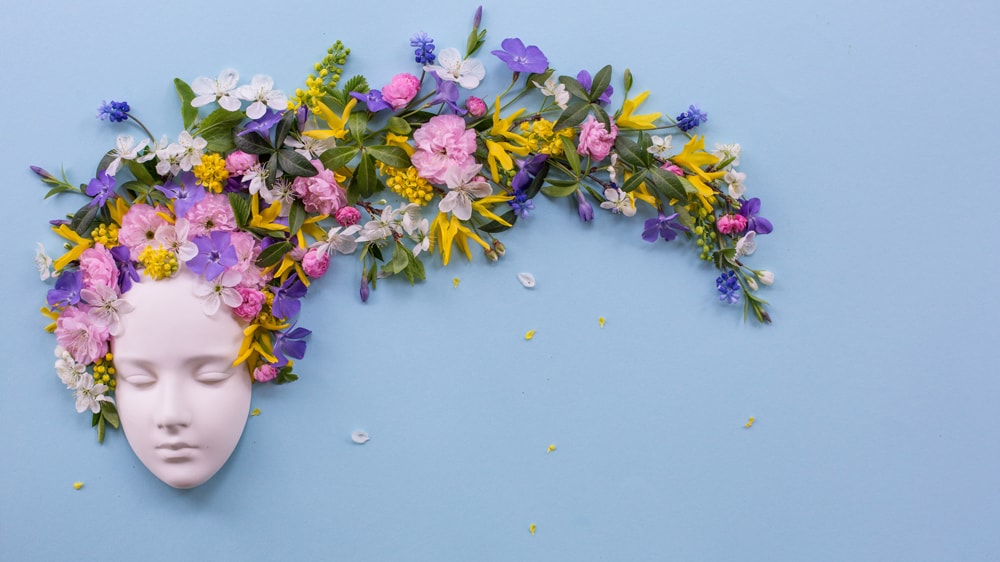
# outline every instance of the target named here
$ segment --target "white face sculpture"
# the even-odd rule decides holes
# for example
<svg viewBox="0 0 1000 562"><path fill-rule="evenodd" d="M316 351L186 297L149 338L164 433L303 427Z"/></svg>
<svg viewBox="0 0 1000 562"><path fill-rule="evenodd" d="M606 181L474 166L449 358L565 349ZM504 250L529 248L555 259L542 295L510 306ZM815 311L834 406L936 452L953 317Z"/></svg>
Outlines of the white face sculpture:
<svg viewBox="0 0 1000 562"><path fill-rule="evenodd" d="M124 316L124 330L111 342L118 379L115 395L122 428L131 447L143 464L162 481L175 488L191 488L203 484L223 466L236 447L248 418L252 383L245 365L232 366L243 337L241 325L225 305L212 316L206 316L194 291L200 279L183 267L173 278L157 281L146 279L131 288L123 297L134 306L134 310Z"/></svg>

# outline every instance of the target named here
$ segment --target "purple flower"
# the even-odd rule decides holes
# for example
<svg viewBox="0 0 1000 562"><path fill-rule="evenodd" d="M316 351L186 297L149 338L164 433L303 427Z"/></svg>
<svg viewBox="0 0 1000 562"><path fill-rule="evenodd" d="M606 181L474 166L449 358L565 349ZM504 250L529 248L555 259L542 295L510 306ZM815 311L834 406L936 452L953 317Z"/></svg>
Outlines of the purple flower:
<svg viewBox="0 0 1000 562"><path fill-rule="evenodd" d="M267 108L264 114L259 118L253 121L245 128L236 135L243 136L252 132L256 132L269 139L270 131L277 123L281 121L283 114L274 110Z"/></svg>
<svg viewBox="0 0 1000 562"><path fill-rule="evenodd" d="M703 112L695 105L690 105L689 110L678 115L676 119L678 127L683 131L687 131L694 128L707 121L707 113Z"/></svg>
<svg viewBox="0 0 1000 562"><path fill-rule="evenodd" d="M273 347L274 354L278 361L275 366L280 368L286 365L289 361L289 357L296 359L301 359L304 357L307 345L304 339L311 334L310 330L303 328L296 328L293 326L284 331L280 331L276 333L275 339Z"/></svg>
<svg viewBox="0 0 1000 562"><path fill-rule="evenodd" d="M526 193L522 191L514 192L514 199L510 200L508 203L518 217L522 218L526 218L529 216L529 212L534 209L532 200L528 198Z"/></svg>
<svg viewBox="0 0 1000 562"><path fill-rule="evenodd" d="M366 303L369 297L370 293L370 289L368 281L367 276L363 276L361 281L360 292L360 297L363 303Z"/></svg>
<svg viewBox="0 0 1000 562"><path fill-rule="evenodd" d="M374 113L384 109L388 109L391 107L384 99L380 90L374 89L365 94L356 92L351 92L350 95L359 101L366 103L368 111Z"/></svg>
<svg viewBox="0 0 1000 562"><path fill-rule="evenodd" d="M109 120L113 122L122 122L128 119L128 114L130 108L127 102L119 102L111 101L110 103L102 101L97 117L102 120Z"/></svg>
<svg viewBox="0 0 1000 562"><path fill-rule="evenodd" d="M94 198L89 204L90 207L99 206L103 206L106 202L114 193L115 179L107 174L105 170L98 171L97 177L90 181L86 190L86 194Z"/></svg>
<svg viewBox="0 0 1000 562"><path fill-rule="evenodd" d="M183 218L194 204L203 199L206 194L204 187L197 184L197 180L192 172L185 172L173 178L161 186L156 186L156 189L160 191L173 200L176 217ZM174 182L180 179L180 185Z"/></svg>
<svg viewBox="0 0 1000 562"><path fill-rule="evenodd" d="M761 203L759 198L752 198L751 200L741 201L741 206L738 213L747 219L747 230L755 232L760 235L771 233L773 229L772 223L766 218L757 216L760 210Z"/></svg>
<svg viewBox="0 0 1000 562"><path fill-rule="evenodd" d="M585 90L589 91L592 86L592 78L590 74L587 70L581 70L576 77ZM606 104L610 103L610 98L613 93L613 87L609 85L598 99L599 103Z"/></svg>
<svg viewBox="0 0 1000 562"><path fill-rule="evenodd" d="M674 240L677 236L677 231L689 231L689 229L677 221L678 213L674 213L668 216L659 211L657 217L647 219L644 224L644 229L642 233L642 237L646 242L654 243L659 236L668 242Z"/></svg>
<svg viewBox="0 0 1000 562"><path fill-rule="evenodd" d="M307 292L307 288L296 275L292 275L280 286L272 289L274 296L272 307L272 313L277 317L286 319L290 319L297 315L301 307L300 299L304 297Z"/></svg>
<svg viewBox="0 0 1000 562"><path fill-rule="evenodd" d="M223 273L229 267L236 265L238 258L235 247L231 243L230 233L226 231L213 231L207 236L202 235L194 237L193 241L198 248L198 254L186 263L194 273L203 274L208 281L213 280Z"/></svg>
<svg viewBox="0 0 1000 562"><path fill-rule="evenodd" d="M47 302L50 307L58 306L64 308L77 304L80 300L80 292L82 289L82 273L79 271L64 271L58 278L54 288L48 291L47 296Z"/></svg>
<svg viewBox="0 0 1000 562"><path fill-rule="evenodd" d="M415 58L415 62L422 65L427 64L432 64L437 56L433 52L435 48L434 40L427 36L426 32L421 32L410 38L410 46L415 48L414 52Z"/></svg>
<svg viewBox="0 0 1000 562"><path fill-rule="evenodd" d="M30 168L32 171L46 181L57 181L55 177L50 173L41 167L32 165Z"/></svg>
<svg viewBox="0 0 1000 562"><path fill-rule="evenodd" d="M583 222L588 222L594 219L594 210L590 203L586 200L585 196L581 190L577 189L575 194L578 205L578 215Z"/></svg>
<svg viewBox="0 0 1000 562"><path fill-rule="evenodd" d="M467 112L456 104L459 96L458 85L454 82L442 80L436 73L430 73L436 83L436 92L434 96L427 101L428 105L433 105L441 103L446 103L456 115L463 115Z"/></svg>
<svg viewBox="0 0 1000 562"><path fill-rule="evenodd" d="M140 277L134 266L134 262L130 259L130 251L128 247L124 245L119 245L109 249L112 255L119 273L118 284L122 293L126 292L130 289L133 282L138 282Z"/></svg>
<svg viewBox="0 0 1000 562"><path fill-rule="evenodd" d="M511 187L515 192L522 191L531 184L534 178L541 170L544 164L550 156L546 154L537 154L529 160L518 160L517 162L519 169L511 181Z"/></svg>
<svg viewBox="0 0 1000 562"><path fill-rule="evenodd" d="M507 38L500 43L503 50L495 50L490 52L505 63L512 72L544 73L548 66L548 60L539 48L533 45L526 47L520 38Z"/></svg>
<svg viewBox="0 0 1000 562"><path fill-rule="evenodd" d="M730 304L734 304L739 301L741 288L735 272L729 269L716 279L716 283L717 289L720 294L720 300Z"/></svg>

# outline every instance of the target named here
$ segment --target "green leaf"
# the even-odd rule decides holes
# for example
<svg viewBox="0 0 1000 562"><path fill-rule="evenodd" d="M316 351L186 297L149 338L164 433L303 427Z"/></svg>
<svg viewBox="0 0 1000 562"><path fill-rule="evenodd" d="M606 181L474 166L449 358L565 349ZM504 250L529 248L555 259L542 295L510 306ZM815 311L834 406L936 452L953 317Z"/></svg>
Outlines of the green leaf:
<svg viewBox="0 0 1000 562"><path fill-rule="evenodd" d="M590 101L589 96L586 90L579 81L572 77L568 76L560 76L558 79L559 83L563 84L568 92L573 96L577 98L588 102Z"/></svg>
<svg viewBox="0 0 1000 562"><path fill-rule="evenodd" d="M239 193L229 192L228 198L236 220L239 227L244 229L248 224L251 217L251 206L249 198Z"/></svg>
<svg viewBox="0 0 1000 562"><path fill-rule="evenodd" d="M269 140L256 132L251 132L245 135L237 136L234 139L235 146L240 150L249 154L261 155L272 154L274 149Z"/></svg>
<svg viewBox="0 0 1000 562"><path fill-rule="evenodd" d="M615 148L621 160L627 164L636 168L644 167L648 167L649 163L645 159L649 152L643 153L638 144L624 136L619 136L615 141Z"/></svg>
<svg viewBox="0 0 1000 562"><path fill-rule="evenodd" d="M553 130L560 130L569 127L573 127L583 122L591 110L592 104L579 100L572 100L567 107L562 113L556 123Z"/></svg>
<svg viewBox="0 0 1000 562"><path fill-rule="evenodd" d="M384 262L384 258L378 245L374 242L370 242L367 246L369 251L375 259L380 262ZM374 283L374 273L372 275L372 280ZM374 272L374 264L372 271Z"/></svg>
<svg viewBox="0 0 1000 562"><path fill-rule="evenodd" d="M374 160L368 153L362 153L361 161L354 171L354 177L350 187L362 197L369 197L377 191L378 183L375 173Z"/></svg>
<svg viewBox="0 0 1000 562"><path fill-rule="evenodd" d="M77 190L70 186L59 184L50 189L45 195L44 198L46 199L54 195L68 191L76 192Z"/></svg>
<svg viewBox="0 0 1000 562"><path fill-rule="evenodd" d="M402 247L402 249L405 253L408 261L407 265L403 272L406 276L412 286L417 281L421 281L425 279L425 270L422 261L416 256L406 247Z"/></svg>
<svg viewBox="0 0 1000 562"><path fill-rule="evenodd" d="M551 167L547 160L543 165L526 190L526 195L529 199L535 197L541 188L548 175Z"/></svg>
<svg viewBox="0 0 1000 562"><path fill-rule="evenodd" d="M368 93L370 89L366 79L363 75L354 75L345 82L343 88L343 98L346 102L351 99L349 95L349 92ZM343 107L337 108L338 112L342 111Z"/></svg>
<svg viewBox="0 0 1000 562"><path fill-rule="evenodd" d="M401 242L396 241L394 248L393 256L391 261L382 270L393 275L400 273L407 267L409 261L406 255L408 251L406 247Z"/></svg>
<svg viewBox="0 0 1000 562"><path fill-rule="evenodd" d="M82 236L88 236L95 218L101 207L96 206L85 206L81 208L75 213L70 222L70 228L78 234Z"/></svg>
<svg viewBox="0 0 1000 562"><path fill-rule="evenodd" d="M100 413L103 419L109 424L116 429L120 427L120 421L118 413L114 404L107 401L100 401Z"/></svg>
<svg viewBox="0 0 1000 562"><path fill-rule="evenodd" d="M552 185L542 188L542 192L547 196L555 198L564 197L575 193L579 186L579 182L575 182L566 186L560 186Z"/></svg>
<svg viewBox="0 0 1000 562"><path fill-rule="evenodd" d="M348 119L348 126L351 136L359 143L363 142L367 130L368 120L368 115L366 111L352 111Z"/></svg>
<svg viewBox="0 0 1000 562"><path fill-rule="evenodd" d="M132 160L127 161L127 166L129 170L137 180L145 184L150 185L156 183L153 177L144 164L139 163Z"/></svg>
<svg viewBox="0 0 1000 562"><path fill-rule="evenodd" d="M397 146L381 145L373 145L365 148L365 151L377 160L391 167L402 169L408 168L411 164L410 159L405 150Z"/></svg>
<svg viewBox="0 0 1000 562"><path fill-rule="evenodd" d="M220 107L211 113L195 127L193 134L200 136L208 142L207 150L217 152L230 152L234 146L233 129L243 120L243 113L238 111L232 113Z"/></svg>
<svg viewBox="0 0 1000 562"><path fill-rule="evenodd" d="M634 173L627 179L623 183L621 189L626 192L631 192L638 188L640 184L642 184L645 178L645 174L641 173Z"/></svg>
<svg viewBox="0 0 1000 562"><path fill-rule="evenodd" d="M290 365L286 365L279 370L274 380L274 384L284 384L292 382L300 378L291 371L292 367Z"/></svg>
<svg viewBox="0 0 1000 562"><path fill-rule="evenodd" d="M648 176L655 189L663 195L665 199L675 199L683 201L687 199L687 195L684 184L676 175L671 172L655 167L648 169Z"/></svg>
<svg viewBox="0 0 1000 562"><path fill-rule="evenodd" d="M106 170L115 157L113 151L109 151L103 156L98 165L95 173L95 177L102 171Z"/></svg>
<svg viewBox="0 0 1000 562"><path fill-rule="evenodd" d="M293 149L289 148L282 148L277 153L278 166L288 175L298 177L311 177L317 175L318 171L310 161Z"/></svg>
<svg viewBox="0 0 1000 562"><path fill-rule="evenodd" d="M301 200L295 198L289 211L288 219L289 223L289 230L291 237L298 233L306 217L306 212L303 204Z"/></svg>
<svg viewBox="0 0 1000 562"><path fill-rule="evenodd" d="M412 127L407 121L400 117L397 116L393 116L388 119L387 128L392 132L399 135L409 135L412 131Z"/></svg>
<svg viewBox="0 0 1000 562"><path fill-rule="evenodd" d="M591 106L596 117L598 121L604 125L606 131L610 132L611 128L611 124L610 119L606 111L598 103L593 103Z"/></svg>
<svg viewBox="0 0 1000 562"><path fill-rule="evenodd" d="M579 156L573 143L568 137L561 137L564 151L564 157L577 177L580 175L580 168L581 164Z"/></svg>
<svg viewBox="0 0 1000 562"><path fill-rule="evenodd" d="M256 262L256 266L263 268L269 267L278 263L283 259L284 255L292 249L292 244L287 241L282 241L271 245L262 251Z"/></svg>
<svg viewBox="0 0 1000 562"><path fill-rule="evenodd" d="M97 422L98 442L103 443L105 436L105 421L103 417L98 415Z"/></svg>
<svg viewBox="0 0 1000 562"><path fill-rule="evenodd" d="M610 84L612 72L612 68L611 65L606 65L598 71L593 80L589 94L589 99L592 103L597 101Z"/></svg>
<svg viewBox="0 0 1000 562"><path fill-rule="evenodd" d="M197 117L199 110L191 105L192 100L196 97L190 86L184 81L179 78L175 78L174 82L177 93L181 103L181 113L183 121L184 130L189 130Z"/></svg>
<svg viewBox="0 0 1000 562"><path fill-rule="evenodd" d="M319 158L327 170L337 170L347 165L353 160L360 150L359 148L350 146L338 146L323 152Z"/></svg>

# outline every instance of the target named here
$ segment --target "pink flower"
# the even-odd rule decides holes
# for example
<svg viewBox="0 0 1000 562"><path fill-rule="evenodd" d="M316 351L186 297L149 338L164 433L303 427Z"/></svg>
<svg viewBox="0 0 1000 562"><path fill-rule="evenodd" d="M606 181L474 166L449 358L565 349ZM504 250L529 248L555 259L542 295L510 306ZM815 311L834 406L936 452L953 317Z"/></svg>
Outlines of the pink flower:
<svg viewBox="0 0 1000 562"><path fill-rule="evenodd" d="M466 108L471 116L477 118L482 117L486 112L486 104L482 99L474 96L470 96L465 103Z"/></svg>
<svg viewBox="0 0 1000 562"><path fill-rule="evenodd" d="M78 363L87 364L94 363L108 352L108 342L110 337L107 326L102 326L94 323L87 312L82 307L70 306L63 311L61 316L57 319L55 333L58 343L67 350Z"/></svg>
<svg viewBox="0 0 1000 562"><path fill-rule="evenodd" d="M80 257L80 270L82 274L82 289L92 289L97 286L117 287L118 270L111 254L103 245L99 244L83 251Z"/></svg>
<svg viewBox="0 0 1000 562"><path fill-rule="evenodd" d="M233 308L233 312L242 319L248 322L252 321L259 313L265 300L265 296L261 291L248 287L238 286L236 289L242 297L243 301L239 306Z"/></svg>
<svg viewBox="0 0 1000 562"><path fill-rule="evenodd" d="M225 166L230 175L241 176L245 174L248 169L258 162L258 156L250 154L238 150L229 154L225 160Z"/></svg>
<svg viewBox="0 0 1000 562"><path fill-rule="evenodd" d="M344 226L351 226L358 223L360 216L360 212L355 207L349 206L343 206L335 213L335 218L338 223Z"/></svg>
<svg viewBox="0 0 1000 562"><path fill-rule="evenodd" d="M660 168L669 171L677 176L682 177L685 175L684 171L679 167L671 162L667 161Z"/></svg>
<svg viewBox="0 0 1000 562"><path fill-rule="evenodd" d="M612 122L610 132L606 130L604 124L597 120L593 115L589 115L587 119L580 127L580 136L577 149L577 153L581 155L589 156L595 161L599 161L605 159L610 152L618 133L616 125Z"/></svg>
<svg viewBox="0 0 1000 562"><path fill-rule="evenodd" d="M131 259L136 260L143 249L155 242L156 229L168 222L156 213L167 213L166 209L161 206L154 207L141 203L132 205L122 218L122 224L118 234L119 242L129 248ZM228 198L226 202L228 207Z"/></svg>
<svg viewBox="0 0 1000 562"><path fill-rule="evenodd" d="M736 234L742 232L747 227L747 218L738 214L727 214L718 218L716 226L719 232L723 234Z"/></svg>
<svg viewBox="0 0 1000 562"><path fill-rule="evenodd" d="M476 149L475 131L466 128L464 119L456 115L436 115L414 132L415 151L411 158L412 163L417 169L420 176L434 183L444 184L447 171L453 167L467 168L476 164L472 154Z"/></svg>
<svg viewBox="0 0 1000 562"><path fill-rule="evenodd" d="M188 235L189 240L199 235L207 235L213 231L235 231L237 227L235 218L227 196L222 194L207 193L204 198L193 205L185 216L188 220L190 225Z"/></svg>
<svg viewBox="0 0 1000 562"><path fill-rule="evenodd" d="M237 258L237 263L229 268L240 272L245 280L249 277L254 276L259 277L260 271L255 265L255 261L260 253L260 249L254 236L247 232L241 231L235 231L230 233L230 241L236 250ZM249 285L255 285L257 280L253 280ZM249 284L241 282L241 286Z"/></svg>
<svg viewBox="0 0 1000 562"><path fill-rule="evenodd" d="M305 255L302 260L302 265L305 272L308 276L315 279L323 276L328 270L330 259L328 254L324 251L317 251L317 249L310 249Z"/></svg>
<svg viewBox="0 0 1000 562"><path fill-rule="evenodd" d="M277 375L277 370L273 364L264 364L259 366L254 370L253 377L258 382L264 383L273 380Z"/></svg>
<svg viewBox="0 0 1000 562"><path fill-rule="evenodd" d="M389 104L394 110L398 110L406 106L416 95L420 88L420 80L415 76L408 73L401 73L394 76L389 84L383 87L381 91L383 100Z"/></svg>
<svg viewBox="0 0 1000 562"><path fill-rule="evenodd" d="M317 175L310 177L297 177L292 184L292 188L303 201L305 209L310 213L333 214L347 203L346 193L337 183L333 172L324 168L319 160L310 161L318 171Z"/></svg>

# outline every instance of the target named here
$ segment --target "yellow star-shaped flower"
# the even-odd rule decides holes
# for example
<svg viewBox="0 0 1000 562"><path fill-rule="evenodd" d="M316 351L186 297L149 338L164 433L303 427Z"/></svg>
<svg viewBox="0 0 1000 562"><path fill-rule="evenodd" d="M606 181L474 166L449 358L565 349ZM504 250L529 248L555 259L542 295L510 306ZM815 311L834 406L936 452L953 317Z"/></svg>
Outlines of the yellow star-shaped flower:
<svg viewBox="0 0 1000 562"><path fill-rule="evenodd" d="M640 115L633 115L634 112L649 95L648 90L639 94L634 98L630 100L626 99L623 105L621 115L617 118L616 123L619 128L642 130L651 129L655 128L654 121L663 115L660 112Z"/></svg>

